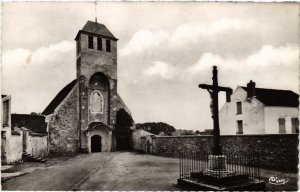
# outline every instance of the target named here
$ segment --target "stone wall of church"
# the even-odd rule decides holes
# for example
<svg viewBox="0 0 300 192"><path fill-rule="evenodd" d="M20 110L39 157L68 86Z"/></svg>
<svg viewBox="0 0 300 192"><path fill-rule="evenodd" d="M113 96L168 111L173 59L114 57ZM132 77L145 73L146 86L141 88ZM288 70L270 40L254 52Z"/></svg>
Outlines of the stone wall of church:
<svg viewBox="0 0 300 192"><path fill-rule="evenodd" d="M239 135L221 136L221 143L223 147L224 152L240 153L244 153L253 152L259 155L260 159L260 163L261 167L265 168L276 169L286 171L297 171L298 159L298 134L265 134L263 135ZM181 152L192 152L209 151L212 147L213 143L212 136L153 136L152 139L152 153L157 155L178 157Z"/></svg>
<svg viewBox="0 0 300 192"><path fill-rule="evenodd" d="M91 49L88 48L88 35L84 34L81 34L79 38L79 39L81 46L80 58L80 62L77 67L77 68L80 72L81 73L77 75L81 75L83 76L87 79L86 86L88 86L88 81L92 75L96 73L97 72L101 72L105 74L109 79L113 79L116 80L117 78L117 42L111 40L111 52L106 52L105 50L105 46L103 50L97 50L97 48ZM94 41L96 41L96 37L93 37ZM96 45L96 42L93 43Z"/></svg>
<svg viewBox="0 0 300 192"><path fill-rule="evenodd" d="M114 126L116 122L116 114L118 106L118 102L117 85L117 80L110 80L111 95L110 98L110 104L109 108L110 108L109 112L110 117L109 122L110 120L109 124Z"/></svg>
<svg viewBox="0 0 300 192"><path fill-rule="evenodd" d="M74 86L74 87L67 97L63 101L57 108L51 116L51 120L49 122L49 134L50 154L62 154L78 152L79 150L79 139L78 132L79 134L78 119L78 99L77 101L78 95L78 84Z"/></svg>
<svg viewBox="0 0 300 192"><path fill-rule="evenodd" d="M110 120L111 125L115 125L116 121L116 116L117 112L121 109L124 109L127 113L131 115L131 113L129 109L125 104L122 99L117 92L116 88L116 86L112 92L114 93L111 98L110 109L111 107L110 114L111 117Z"/></svg>

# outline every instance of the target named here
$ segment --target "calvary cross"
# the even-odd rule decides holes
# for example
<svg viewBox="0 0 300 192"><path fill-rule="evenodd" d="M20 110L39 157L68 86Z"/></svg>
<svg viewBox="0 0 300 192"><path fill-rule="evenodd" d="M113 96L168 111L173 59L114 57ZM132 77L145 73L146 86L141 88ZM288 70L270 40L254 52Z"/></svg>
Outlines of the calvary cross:
<svg viewBox="0 0 300 192"><path fill-rule="evenodd" d="M228 87L224 87L218 86L217 67L215 66L213 66L213 75L212 79L213 81L213 85L201 84L199 84L199 88L205 89L210 93L211 99L212 100L211 103L210 107L211 107L213 122L213 142L214 144L212 152L213 152L213 155L221 155L222 153L222 148L220 144L220 137L219 120L218 97L218 93L219 91L223 91L226 92L226 102L230 102L230 97L232 93L232 89Z"/></svg>

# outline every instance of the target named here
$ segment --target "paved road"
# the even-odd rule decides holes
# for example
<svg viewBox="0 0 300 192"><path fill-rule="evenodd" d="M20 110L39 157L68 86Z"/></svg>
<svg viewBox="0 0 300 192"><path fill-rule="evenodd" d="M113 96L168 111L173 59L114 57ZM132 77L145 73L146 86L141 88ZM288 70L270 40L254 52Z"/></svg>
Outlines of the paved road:
<svg viewBox="0 0 300 192"><path fill-rule="evenodd" d="M51 166L38 169L30 173L4 182L2 185L2 190L86 190L167 190L180 190L176 185L178 174L178 160L173 158L168 158L149 155L144 155L127 152L115 152L113 153L103 153L83 154L70 159L66 161L63 161Z"/></svg>
<svg viewBox="0 0 300 192"><path fill-rule="evenodd" d="M104 153L82 154L67 160L64 158L52 159L45 164L41 163L26 163L15 166L15 171L21 171L29 174L2 182L2 190L24 190L28 191L33 190L46 191L57 190L63 191L78 190L86 191L93 190L105 190L126 191L133 190L148 191L165 190L172 191L181 189L176 186L178 175L178 159L174 158L170 158L126 152L114 152L112 153ZM290 180L286 185L271 185L268 181L269 177L283 174L282 172L261 169L261 176L266 182L267 190L277 191L288 190L297 191L297 174L283 173Z"/></svg>

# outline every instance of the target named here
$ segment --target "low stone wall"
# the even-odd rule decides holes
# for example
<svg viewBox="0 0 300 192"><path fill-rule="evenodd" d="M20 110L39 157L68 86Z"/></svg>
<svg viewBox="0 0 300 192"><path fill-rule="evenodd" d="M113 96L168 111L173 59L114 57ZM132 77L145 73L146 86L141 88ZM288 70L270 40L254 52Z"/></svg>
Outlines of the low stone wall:
<svg viewBox="0 0 300 192"><path fill-rule="evenodd" d="M49 155L48 148L48 138L47 134L43 134L28 132L30 131L26 131L22 133L25 134L26 134L26 150L27 154L28 154L39 157L45 157Z"/></svg>
<svg viewBox="0 0 300 192"><path fill-rule="evenodd" d="M7 152L6 161L6 163L10 164L18 162L22 160L22 136L23 136L21 131L20 130L19 134L12 134L9 139L9 148Z"/></svg>
<svg viewBox="0 0 300 192"><path fill-rule="evenodd" d="M244 153L253 152L260 155L260 159L261 167L275 170L290 171L297 172L298 158L298 134L266 134L262 135L241 135L221 136L221 143L223 147L224 152ZM212 136L154 136L152 139L152 154L164 156L169 156L178 157L181 152L193 152L209 151L212 147L213 143Z"/></svg>
<svg viewBox="0 0 300 192"><path fill-rule="evenodd" d="M79 145L78 147L79 139L78 111L77 101L78 95L78 85L75 85L69 94L61 103L55 110L54 113L47 116L48 125L49 133L49 149L51 155L59 155L70 154L75 153L79 151ZM82 136L82 140L87 138ZM87 149L87 146L82 146L82 147Z"/></svg>

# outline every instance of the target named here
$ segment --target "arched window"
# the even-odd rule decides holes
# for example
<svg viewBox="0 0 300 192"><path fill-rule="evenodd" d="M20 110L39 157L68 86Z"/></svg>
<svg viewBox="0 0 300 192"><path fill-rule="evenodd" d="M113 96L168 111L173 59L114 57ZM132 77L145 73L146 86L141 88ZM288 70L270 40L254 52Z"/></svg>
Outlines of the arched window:
<svg viewBox="0 0 300 192"><path fill-rule="evenodd" d="M98 72L94 74L90 77L89 84L89 88L93 90L98 90L105 91L109 90L109 81L107 77L105 76L106 75L100 72Z"/></svg>
<svg viewBox="0 0 300 192"><path fill-rule="evenodd" d="M91 93L90 100L90 106L91 112L96 113L103 113L103 105L104 103L102 94L99 91L95 91Z"/></svg>

